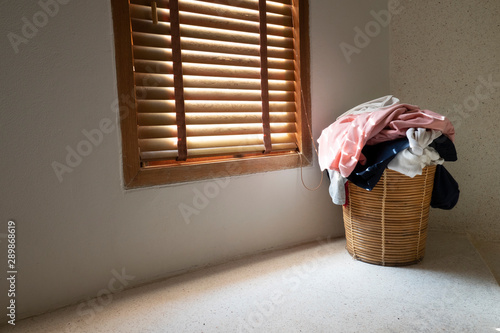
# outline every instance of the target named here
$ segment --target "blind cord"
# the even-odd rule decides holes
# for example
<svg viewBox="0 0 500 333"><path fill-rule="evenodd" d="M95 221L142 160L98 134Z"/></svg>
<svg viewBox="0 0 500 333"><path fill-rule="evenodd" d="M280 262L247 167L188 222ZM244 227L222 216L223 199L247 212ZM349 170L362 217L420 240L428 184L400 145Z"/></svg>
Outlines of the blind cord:
<svg viewBox="0 0 500 333"><path fill-rule="evenodd" d="M307 108L304 102L305 101L304 94L303 90L301 85L301 98L302 96L301 104L301 108L304 112L307 126L309 131L309 135L316 153L316 156L318 156L318 152L313 136L310 124L309 123L309 119L308 115ZM303 156L302 152L299 152L300 163L300 167L301 181L303 185L307 190L312 191L316 191L322 184L324 176L324 172L321 172L321 177L320 182L315 188L310 188L305 184L303 176L303 162L302 158L305 158L310 165L312 162L308 160L305 156ZM295 31L294 21L292 19L292 27ZM292 7L295 7L295 2L296 1L292 0ZM297 52L295 48L294 47L294 52ZM294 55L297 56L297 54Z"/></svg>
<svg viewBox="0 0 500 333"><path fill-rule="evenodd" d="M312 188L310 188L305 184L303 176L303 163L302 158L305 158L309 164L313 163L307 159L302 153L299 153L300 161L300 165L301 181L303 185L307 190L311 191L315 191L322 185L324 174L325 173L321 172L321 177L320 182L316 187ZM307 111L307 109L304 105L302 108L304 110L306 122L309 131L309 135L311 139L314 149L315 153L316 151L316 156L318 156L318 152L312 133L311 127L309 123L309 119ZM302 103L300 104L305 105L304 101L305 101L303 90L301 88Z"/></svg>

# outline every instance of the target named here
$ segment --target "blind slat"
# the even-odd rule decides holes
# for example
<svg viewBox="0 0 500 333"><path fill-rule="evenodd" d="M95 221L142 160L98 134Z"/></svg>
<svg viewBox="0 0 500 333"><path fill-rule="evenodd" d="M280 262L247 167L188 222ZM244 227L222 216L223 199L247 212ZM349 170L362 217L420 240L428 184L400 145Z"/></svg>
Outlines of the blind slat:
<svg viewBox="0 0 500 333"><path fill-rule="evenodd" d="M195 38L181 37L181 46L183 50L203 51L232 54L237 54L255 56L259 56L259 47L256 45L250 45L239 43L204 40ZM171 41L170 36L164 36L153 34L134 32L133 33L134 46L152 47L170 49L171 47ZM275 58L294 59L294 54L292 49L272 47L268 47L268 55Z"/></svg>
<svg viewBox="0 0 500 333"><path fill-rule="evenodd" d="M261 100L261 94L260 90L225 89L192 88L184 88L184 96L185 100L230 100L253 101L257 101ZM139 85L136 89L138 99L154 99L167 100L175 98L175 93L173 88L155 87L140 87ZM269 91L269 101L294 101L295 92L285 91Z"/></svg>
<svg viewBox="0 0 500 333"><path fill-rule="evenodd" d="M255 33L250 33L211 28L205 28L194 26L181 24L181 35L184 37L198 38L212 40L259 45L259 35ZM132 26L132 31L154 34L165 35L170 35L171 31L170 24L163 22L156 24L149 20L142 20L132 18L131 22ZM270 35L268 45L275 47L293 48L293 38L274 36Z"/></svg>
<svg viewBox="0 0 500 333"><path fill-rule="evenodd" d="M183 66L183 71L184 75L200 75L222 77L256 78L260 78L260 68L252 68L236 66L226 66L207 64L199 64L185 63ZM134 60L135 72L167 74L173 74L172 64L168 62L143 60ZM269 69L269 78L279 80L294 80L294 70Z"/></svg>
<svg viewBox="0 0 500 333"><path fill-rule="evenodd" d="M260 101L240 101L236 102L230 101L201 101L187 100L185 103L185 107L186 113L209 112L215 113L218 112L261 112L261 105ZM139 113L150 113L175 112L175 105L173 101L163 100L137 100L137 108ZM295 112L295 102L276 102L270 101L270 112Z"/></svg>
<svg viewBox="0 0 500 333"><path fill-rule="evenodd" d="M256 79L224 78L219 78L199 76L188 76L184 75L184 87L203 88L241 89L260 89L260 80ZM173 86L173 75L153 74L137 73L134 75L136 84L138 86L169 87ZM272 90L295 91L295 85L294 81L274 80L269 80L269 89Z"/></svg>
<svg viewBox="0 0 500 333"><path fill-rule="evenodd" d="M258 134L262 133L262 123L257 123L255 124L228 124L206 125L187 125L186 130L187 136L191 137L200 136L237 135L248 134ZM141 139L156 138L177 138L177 129L175 125L169 125L167 126L140 126L138 130L140 140ZM295 123L272 123L270 126L270 133L288 133L296 131Z"/></svg>
<svg viewBox="0 0 500 333"><path fill-rule="evenodd" d="M223 65L235 65L249 67L260 67L260 61L259 57L223 54L219 53L199 52L183 50L182 55L182 59L183 63L199 63ZM172 61L172 51L168 49L164 49L139 46L134 46L133 48L134 58L141 60ZM284 59L268 58L268 68L292 70L294 69L294 60Z"/></svg>
<svg viewBox="0 0 500 333"><path fill-rule="evenodd" d="M222 124L261 123L261 112L219 112L215 113L201 112L199 113L186 113L186 124ZM175 117L175 113L171 112L167 113L138 113L138 126L176 125ZM295 112L270 112L270 123L296 123Z"/></svg>
<svg viewBox="0 0 500 333"><path fill-rule="evenodd" d="M211 136L187 137L187 143L188 149L207 148L239 146L262 144L263 140L263 134L250 134L248 135L231 135ZM139 145L142 151L177 150L177 138L153 138L151 139L139 139ZM273 143L295 143L295 133L277 133L271 138Z"/></svg>
<svg viewBox="0 0 500 333"><path fill-rule="evenodd" d="M185 12L180 12L180 22L184 24L202 27L216 28L237 31L259 33L259 26L258 22L237 20L228 18ZM148 20L153 21L151 7L143 6L131 5L131 17L135 19ZM268 34L283 37L293 37L293 29L289 27L270 25L268 27ZM170 22L170 14L168 9L157 8L158 18L160 22Z"/></svg>
<svg viewBox="0 0 500 333"><path fill-rule="evenodd" d="M269 1L267 5L267 11L273 13L290 16L292 15L291 4L291 0L285 0L280 4L275 2L281 2L279 1ZM230 5L242 8L252 9L257 10L257 1L253 0L229 0L231 1L225 0L200 0L202 1L210 3L226 5Z"/></svg>
<svg viewBox="0 0 500 333"><path fill-rule="evenodd" d="M255 0L200 0L204 2L241 8L257 10L257 1ZM291 0L274 0L268 4L268 11L277 14L291 16ZM145 6L150 6L152 0L131 0L130 2L133 6L133 4ZM168 0L157 0L158 5L164 8L168 8Z"/></svg>
<svg viewBox="0 0 500 333"><path fill-rule="evenodd" d="M179 3L179 10L182 12L188 12L223 17L241 20L259 22L259 17L257 7L253 9L244 8L236 6L222 6L220 5L207 3L202 1L180 0ZM268 14L268 23L283 26L292 27L292 19L291 15L276 14L270 11ZM169 0L157 0L157 7L159 12L163 8L169 8ZM131 3L146 6L150 6L150 1L132 0ZM283 8L285 12L288 9Z"/></svg>
<svg viewBox="0 0 500 333"><path fill-rule="evenodd" d="M188 149L187 154L188 157L201 157L208 156L231 155L237 156L241 154L252 153L261 153L264 149L264 144L260 145L253 145L229 147L208 148L194 149ZM177 151L171 150L166 150L162 151L151 151L141 152L141 159L144 161L151 161L158 160L175 159ZM297 148L296 144L292 143L279 143L277 144L272 144L272 149L274 152L285 151L295 151Z"/></svg>

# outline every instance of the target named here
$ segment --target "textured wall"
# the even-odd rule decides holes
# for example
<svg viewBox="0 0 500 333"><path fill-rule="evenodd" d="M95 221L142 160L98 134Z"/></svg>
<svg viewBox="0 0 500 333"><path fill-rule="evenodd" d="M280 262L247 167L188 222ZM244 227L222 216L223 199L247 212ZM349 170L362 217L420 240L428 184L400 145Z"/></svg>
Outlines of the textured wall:
<svg viewBox="0 0 500 333"><path fill-rule="evenodd" d="M498 128L500 121L499 103L500 99L500 0L419 1L406 0L401 2L404 9L391 23L391 92L403 101L444 114L450 118L456 127L456 145L460 161L444 164L460 184L461 198L456 208L451 211L432 210L430 223L431 227L472 233L476 236L500 239L500 177L497 170L500 163Z"/></svg>
<svg viewBox="0 0 500 333"><path fill-rule="evenodd" d="M222 261L266 249L286 246L330 235L339 236L343 234L341 210L330 203L326 180L318 192L309 192L303 188L298 169L235 177L230 179L128 191L122 189L119 131L116 126L80 161L59 181L52 167L54 161L64 163L69 149L76 149L86 138L82 131L96 130L103 119L109 119L116 125L116 115L112 110L117 96L116 87L111 13L109 1L78 1L58 0L58 8L44 9L35 1L3 1L0 17L1 101L0 128L0 189L0 262L6 262L5 235L9 218L17 221L18 269L19 273L17 283L18 318L56 308L70 303L84 301L81 316L94 309L85 300L125 286L129 287L191 268ZM388 50L388 28L383 29L377 38L351 64L347 64L338 46L341 41L352 41L355 25L363 25L370 20L370 10L384 7L385 1L357 1L347 5L344 1L311 0L311 18L313 127L316 135L346 108L389 91ZM220 192L186 224L178 208L180 204L193 205L193 198L207 187L219 186ZM311 185L319 181L320 174L317 165L304 170L305 181ZM5 309L7 283L4 278L0 282L0 308ZM114 285L109 283L123 271L133 278ZM8 36L11 32L23 39L12 39L17 46L17 54ZM1 312L2 321L8 318ZM35 21L40 26L31 28Z"/></svg>

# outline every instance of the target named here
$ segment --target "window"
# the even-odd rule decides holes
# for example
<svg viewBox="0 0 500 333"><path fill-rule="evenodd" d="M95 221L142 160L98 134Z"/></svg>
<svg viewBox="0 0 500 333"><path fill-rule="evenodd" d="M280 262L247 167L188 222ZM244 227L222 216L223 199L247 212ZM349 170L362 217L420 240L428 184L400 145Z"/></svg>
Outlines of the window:
<svg viewBox="0 0 500 333"><path fill-rule="evenodd" d="M127 188L184 182L222 176L259 172L298 167L309 162L312 156L310 133L309 92L307 4L305 0L129 0L112 0L115 41L115 50L121 125L124 183Z"/></svg>

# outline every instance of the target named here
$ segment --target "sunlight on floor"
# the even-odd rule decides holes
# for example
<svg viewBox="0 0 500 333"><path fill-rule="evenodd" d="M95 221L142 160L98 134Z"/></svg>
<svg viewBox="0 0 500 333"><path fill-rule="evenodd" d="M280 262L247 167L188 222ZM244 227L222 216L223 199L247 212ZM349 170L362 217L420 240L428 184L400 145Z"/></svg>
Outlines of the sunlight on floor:
<svg viewBox="0 0 500 333"><path fill-rule="evenodd" d="M236 332L432 332L440 331L459 332L499 331L500 305L500 288L466 235L452 234L430 231L424 260L420 264L404 267L382 267L353 260L346 251L344 238L325 242L316 242L286 250L263 254L197 271L115 294L109 303L95 308L92 314L78 312L79 304L47 314L19 321L14 331L11 327L2 327L7 332Z"/></svg>

